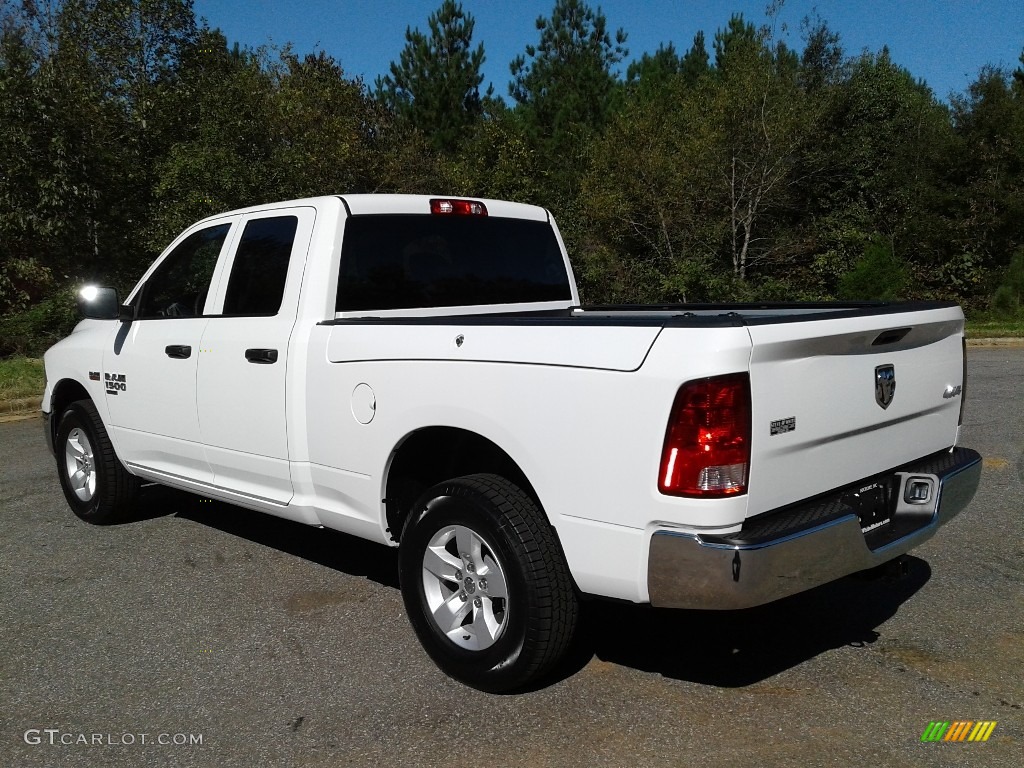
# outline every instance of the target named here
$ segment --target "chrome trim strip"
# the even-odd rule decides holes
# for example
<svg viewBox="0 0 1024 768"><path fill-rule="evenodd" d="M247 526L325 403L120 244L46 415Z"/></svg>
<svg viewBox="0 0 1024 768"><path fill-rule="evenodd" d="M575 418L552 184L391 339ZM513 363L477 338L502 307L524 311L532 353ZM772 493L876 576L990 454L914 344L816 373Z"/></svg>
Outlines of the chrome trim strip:
<svg viewBox="0 0 1024 768"><path fill-rule="evenodd" d="M289 506L290 504L216 485L202 482L197 480L132 462L126 462L126 466L133 470L137 470L140 476L150 476L158 482L163 481L168 485L192 492L210 491L212 495L218 495L228 500L232 497L247 499L282 508Z"/></svg>

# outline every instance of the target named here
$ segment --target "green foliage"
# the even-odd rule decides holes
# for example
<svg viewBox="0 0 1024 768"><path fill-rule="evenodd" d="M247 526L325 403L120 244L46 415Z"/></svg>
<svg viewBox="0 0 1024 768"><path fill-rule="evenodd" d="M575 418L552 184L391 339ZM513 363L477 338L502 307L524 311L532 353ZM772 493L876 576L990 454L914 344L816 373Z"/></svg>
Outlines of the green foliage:
<svg viewBox="0 0 1024 768"><path fill-rule="evenodd" d="M631 63L627 69L626 83L632 86L638 85L645 88L656 88L665 84L668 79L680 72L683 62L676 52L674 46L671 42L666 46L662 43L653 55L644 52L640 60Z"/></svg>
<svg viewBox="0 0 1024 768"><path fill-rule="evenodd" d="M74 291L70 289L62 289L50 297L35 304L21 313L0 318L0 359L12 355L25 355L38 358L50 346L69 334L80 319L77 310Z"/></svg>
<svg viewBox="0 0 1024 768"><path fill-rule="evenodd" d="M991 308L996 317L1003 319L1020 318L1024 319L1024 248L1020 248L1013 255L1000 284L993 295L991 301Z"/></svg>
<svg viewBox="0 0 1024 768"><path fill-rule="evenodd" d="M965 325L965 332L968 339L1005 338L1019 339L1024 337L1024 317L1000 319L995 319L985 313L971 313L967 318Z"/></svg>
<svg viewBox="0 0 1024 768"><path fill-rule="evenodd" d="M761 47L762 41L754 25L745 21L741 13L731 15L726 27L717 31L713 43L716 70L723 73L729 71L731 62L735 60L744 60L756 54Z"/></svg>
<svg viewBox="0 0 1024 768"><path fill-rule="evenodd" d="M1009 286L1005 285L1000 285L992 296L991 306L994 314L1001 319L1017 317L1021 310L1021 302L1019 294Z"/></svg>
<svg viewBox="0 0 1024 768"><path fill-rule="evenodd" d="M846 300L879 300L888 301L906 298L905 294L908 277L906 265L894 255L890 244L879 237L875 237L866 245L863 255L841 279L839 287L839 298Z"/></svg>
<svg viewBox="0 0 1024 768"><path fill-rule="evenodd" d="M0 4L0 353L40 350L74 324L69 288L89 279L127 289L158 252L188 224L217 212L274 200L342 192L440 192L513 199L548 206L558 220L587 302L631 302L827 299L834 296L956 299L973 315L1020 315L1024 244L1024 70L985 69L948 107L883 51L845 58L838 34L817 16L803 20L803 51L796 52L736 14L713 36L710 56L702 30L682 56L670 42L640 56L619 80L626 36L583 0L555 0L550 17L537 19L539 39L511 64L513 108L479 91L484 45L472 43L473 19L455 0L443 0L423 31L408 28L405 47L373 93L325 53L239 49L218 31L197 26L191 0L37 0Z"/></svg>
<svg viewBox="0 0 1024 768"><path fill-rule="evenodd" d="M957 226L954 233L954 242L964 248L978 252L984 256L983 269L995 272L1006 267L1011 256L1024 242L1024 88L1000 69L985 68L964 96L953 100L953 123L958 141L951 155L952 179L958 193L956 199Z"/></svg>
<svg viewBox="0 0 1024 768"><path fill-rule="evenodd" d="M0 360L0 404L15 404L10 401L38 398L42 395L45 385L45 374L42 359L16 356L11 358Z"/></svg>
<svg viewBox="0 0 1024 768"><path fill-rule="evenodd" d="M53 288L53 277L51 271L31 257L26 258L12 257L0 264L0 317L25 310L28 306L47 294Z"/></svg>
<svg viewBox="0 0 1024 768"><path fill-rule="evenodd" d="M376 80L377 97L411 125L428 136L433 147L450 153L454 151L467 128L483 116L485 99L493 99L493 87L482 98L479 89L483 76L480 71L485 59L483 44L472 49L472 35L475 23L473 16L463 11L461 3L446 0L428 19L429 36L416 29L407 28L405 46L397 63L392 62L389 75Z"/></svg>
<svg viewBox="0 0 1024 768"><path fill-rule="evenodd" d="M603 128L612 111L617 85L614 68L628 52L624 45L627 35L622 29L610 34L604 14L594 10L582 0L556 0L551 18L537 18L536 25L540 35L539 45L527 45L525 56L520 55L510 65L513 80L509 88L510 94L518 104L533 143L541 147L547 163L559 171L554 181L565 191L576 186L571 175L578 167L578 160L585 151L580 146Z"/></svg>
<svg viewBox="0 0 1024 768"><path fill-rule="evenodd" d="M838 83L842 73L844 55L840 42L840 35L830 29L825 21L815 15L806 17L802 20L801 25L805 46L801 56L800 78L802 86L810 93Z"/></svg>
<svg viewBox="0 0 1024 768"><path fill-rule="evenodd" d="M478 124L473 134L465 140L460 158L448 166L448 186L457 194L512 200L543 205L546 169L540 161L536 149L531 145L521 118L510 112L504 112Z"/></svg>
<svg viewBox="0 0 1024 768"><path fill-rule="evenodd" d="M695 85L699 80L710 72L710 58L705 46L705 40L703 31L698 31L695 35L692 46L683 57L680 66L680 72L688 85Z"/></svg>

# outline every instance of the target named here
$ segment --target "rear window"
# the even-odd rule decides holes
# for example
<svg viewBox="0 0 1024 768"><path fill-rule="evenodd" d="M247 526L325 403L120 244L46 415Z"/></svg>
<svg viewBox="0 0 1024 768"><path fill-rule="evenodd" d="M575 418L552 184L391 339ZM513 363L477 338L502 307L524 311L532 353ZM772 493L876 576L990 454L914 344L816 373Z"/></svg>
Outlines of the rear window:
<svg viewBox="0 0 1024 768"><path fill-rule="evenodd" d="M568 275L553 229L547 222L495 217L408 215L364 215L351 217L346 223L335 311L356 311L555 301L571 299Z"/></svg>

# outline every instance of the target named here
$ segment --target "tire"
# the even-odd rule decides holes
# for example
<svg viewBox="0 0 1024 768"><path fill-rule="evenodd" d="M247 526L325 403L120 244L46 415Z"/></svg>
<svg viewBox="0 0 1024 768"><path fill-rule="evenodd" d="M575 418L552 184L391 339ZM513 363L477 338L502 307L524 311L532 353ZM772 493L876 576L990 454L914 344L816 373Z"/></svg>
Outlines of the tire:
<svg viewBox="0 0 1024 768"><path fill-rule="evenodd" d="M94 524L109 524L129 518L141 484L137 478L130 474L117 457L102 421L91 400L81 400L73 403L61 414L55 442L55 451L60 482L66 499L73 512L84 521Z"/></svg>
<svg viewBox="0 0 1024 768"><path fill-rule="evenodd" d="M444 673L472 687L489 692L500 692L523 688L549 672L569 647L579 615L578 601L568 568L551 526L537 505L517 486L498 475L480 474L453 479L433 487L421 496L405 524L399 551L399 573L404 604L414 629L425 650Z"/></svg>

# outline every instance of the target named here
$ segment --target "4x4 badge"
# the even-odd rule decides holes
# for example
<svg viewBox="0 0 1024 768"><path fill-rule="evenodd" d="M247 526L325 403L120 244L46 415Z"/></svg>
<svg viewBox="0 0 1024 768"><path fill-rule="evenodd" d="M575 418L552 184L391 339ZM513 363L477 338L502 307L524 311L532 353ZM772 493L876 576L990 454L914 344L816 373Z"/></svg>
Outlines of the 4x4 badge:
<svg viewBox="0 0 1024 768"><path fill-rule="evenodd" d="M887 409L894 399L896 384L894 365L890 364L875 367L875 400L881 408Z"/></svg>

